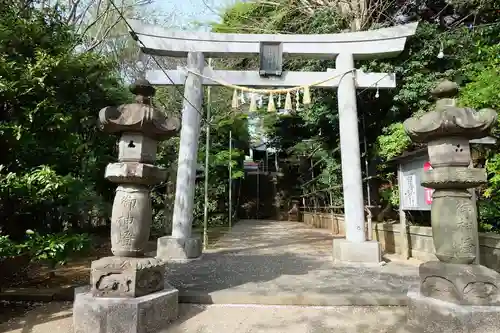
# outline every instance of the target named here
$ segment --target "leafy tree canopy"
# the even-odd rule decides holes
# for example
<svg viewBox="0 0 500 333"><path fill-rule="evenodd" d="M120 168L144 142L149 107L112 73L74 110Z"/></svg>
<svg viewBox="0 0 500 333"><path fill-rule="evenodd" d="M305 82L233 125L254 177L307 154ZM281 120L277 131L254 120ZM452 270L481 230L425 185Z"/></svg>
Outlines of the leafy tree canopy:
<svg viewBox="0 0 500 333"><path fill-rule="evenodd" d="M96 116L99 110L108 105L115 105L129 100L130 96L119 79L114 64L91 52L80 53L75 50L80 41L78 36L62 17L58 8L40 10L34 5L13 5L0 7L0 127L3 144L0 160L0 210L3 232L17 236L23 235L26 229L46 229L61 230L64 224L81 222L96 207L111 197L113 185L103 179L102 171L107 163L114 159L114 138L97 130Z"/></svg>
<svg viewBox="0 0 500 333"><path fill-rule="evenodd" d="M394 184L394 174L385 162L409 149L414 149L401 123L410 116L432 110L434 103L429 92L441 79L455 80L462 88L461 102L473 107L498 107L498 46L500 42L500 21L498 15L498 4L496 0L474 1L453 0L449 1L389 1L367 2L368 8L362 12L337 4L309 1L280 0L272 2L246 2L237 4L227 9L222 16L222 22L214 25L214 30L221 32L268 33L338 33L356 29L364 30L390 26L416 21L420 22L415 36L408 39L404 52L394 58L358 62L356 66L366 71L396 73L397 88L385 91L380 91L377 98L374 90L358 90L358 108L361 142L366 141L365 157L370 164L378 166L378 176ZM316 175L326 172L332 181L325 183L321 175L315 182L308 181L294 189L296 194L307 193L322 188L326 190L340 183L338 123L337 106L335 92L326 89L312 91L314 105L287 118L269 116L267 131L273 142L285 149L289 152L314 158L314 154L329 155L314 168ZM288 60L284 65L287 70L322 71L334 67L334 61L302 60ZM491 186L498 186L497 155L488 155L489 187L485 195L499 192ZM303 140L311 140L320 144L321 148L311 155L300 149ZM230 65L242 68L255 67L255 61L245 59ZM330 197L338 198L341 194L341 188L330 193ZM398 202L392 198L382 195L381 202ZM500 200L495 205L500 206Z"/></svg>

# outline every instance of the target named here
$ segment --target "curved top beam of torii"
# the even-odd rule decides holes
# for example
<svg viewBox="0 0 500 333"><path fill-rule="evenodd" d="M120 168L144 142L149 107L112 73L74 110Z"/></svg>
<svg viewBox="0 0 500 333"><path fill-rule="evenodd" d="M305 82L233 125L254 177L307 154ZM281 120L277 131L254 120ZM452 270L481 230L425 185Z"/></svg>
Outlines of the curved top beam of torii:
<svg viewBox="0 0 500 333"><path fill-rule="evenodd" d="M341 53L352 53L355 59L370 59L397 56L403 50L407 37L414 35L418 22L392 27L366 31L331 34L304 34L300 35L288 34L245 34L198 32L183 32L173 31L157 26L146 24L137 20L130 20L129 23L139 39L145 46L141 45L141 50L147 54L177 57L186 57L188 52L201 52L207 57L217 58L224 57L245 57L260 54L260 42L277 42L282 43L282 51L284 56L302 56L310 58L334 58Z"/></svg>

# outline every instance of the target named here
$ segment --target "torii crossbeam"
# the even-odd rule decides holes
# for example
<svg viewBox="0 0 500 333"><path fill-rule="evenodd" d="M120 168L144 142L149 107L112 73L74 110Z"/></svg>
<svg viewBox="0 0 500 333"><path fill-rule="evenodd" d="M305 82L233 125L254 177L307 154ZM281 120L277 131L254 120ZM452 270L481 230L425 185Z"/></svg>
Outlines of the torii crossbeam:
<svg viewBox="0 0 500 333"><path fill-rule="evenodd" d="M361 165L356 98L356 88L381 89L394 88L396 84L395 75L388 73L365 73L354 68L354 60L394 57L403 51L408 36L413 36L419 23L415 23L369 31L335 34L299 35L269 34L227 34L198 32L173 32L160 27L144 24L139 21L130 21L133 35L139 39L139 45L144 53L162 56L187 57L186 69L169 70L166 74L157 70L147 72L146 77L153 85L184 85L185 87L176 189L172 237L161 237L158 241L158 256L167 260L193 258L201 256L201 239L191 235L192 226L197 152L201 118L197 111L202 109L203 85L217 85L221 81L237 86L256 87L272 86L277 87L297 87L338 75L335 79L325 82L317 87L338 89L338 100L342 171L346 232L346 240L334 240L333 259L340 261L377 263L381 261L381 253L379 243L366 240ZM261 67L259 71L219 71L205 66L204 58L252 57L260 54ZM311 59L336 59L336 68L323 72L285 72L281 70L283 57L302 57Z"/></svg>

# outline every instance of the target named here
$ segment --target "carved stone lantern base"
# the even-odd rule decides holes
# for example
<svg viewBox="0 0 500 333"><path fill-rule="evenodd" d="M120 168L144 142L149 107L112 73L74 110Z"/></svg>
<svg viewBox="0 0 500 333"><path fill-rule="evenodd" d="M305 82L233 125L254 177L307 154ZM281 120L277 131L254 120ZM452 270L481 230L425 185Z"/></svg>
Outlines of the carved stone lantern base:
<svg viewBox="0 0 500 333"><path fill-rule="evenodd" d="M465 305L495 305L500 306L500 274L497 272L484 266L478 265L454 264L436 261L430 261L420 265L419 269L420 281L420 291L423 296L430 297L448 302Z"/></svg>
<svg viewBox="0 0 500 333"><path fill-rule="evenodd" d="M164 288L165 274L165 263L157 258L136 258L111 256L113 257L105 257L92 262L91 267L91 291L93 296L100 297L139 297L159 291Z"/></svg>
<svg viewBox="0 0 500 333"><path fill-rule="evenodd" d="M130 298L111 298L97 297L93 296L91 292L80 291L76 291L73 309L73 315L74 333L95 333L99 332L112 333L153 333L161 330L178 317L178 291L170 286L166 284L164 290L140 297Z"/></svg>
<svg viewBox="0 0 500 333"><path fill-rule="evenodd" d="M469 333L491 333L500 331L500 273L480 265L457 264L435 261L431 261L419 265L420 285L409 290L408 294L408 331L421 333L432 332Z"/></svg>
<svg viewBox="0 0 500 333"><path fill-rule="evenodd" d="M411 288L408 293L408 310L407 315L408 321L404 331L414 333L495 333L500 331L500 306L487 306L467 305L457 304L425 296L421 293L419 287Z"/></svg>

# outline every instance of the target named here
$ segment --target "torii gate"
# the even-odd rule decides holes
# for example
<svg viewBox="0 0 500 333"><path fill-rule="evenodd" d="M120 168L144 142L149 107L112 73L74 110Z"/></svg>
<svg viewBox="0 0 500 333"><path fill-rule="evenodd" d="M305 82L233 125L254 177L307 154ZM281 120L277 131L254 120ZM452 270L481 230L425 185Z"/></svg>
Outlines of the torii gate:
<svg viewBox="0 0 500 333"><path fill-rule="evenodd" d="M336 261L379 263L381 259L380 247L377 241L366 241L361 163L356 96L356 88L377 89L392 88L396 86L395 75L386 73L367 73L357 70L353 71L355 60L394 57L403 51L407 37L414 35L418 24L414 23L376 30L336 34L295 35L273 34L229 34L198 32L173 32L158 26L148 25L136 20L129 22L134 36L139 39L141 50L146 54L162 56L187 57L187 70L167 70L168 78L162 70L147 71L146 78L154 85L184 85L185 89L182 113L182 119L172 235L158 239L158 256L168 260L197 258L201 255L201 239L192 235L192 227L197 154L201 117L197 110L202 110L203 94L203 85L219 85L209 78L215 78L234 85L258 87L270 86L285 87L298 87L314 81L329 80L316 87L338 88L338 101L343 189L346 232L346 239L334 239L333 256ZM282 56L322 59L336 58L336 68L323 72L281 72ZM250 57L260 55L261 71L242 71L214 70L204 65L205 58ZM336 74L336 78L327 80Z"/></svg>

